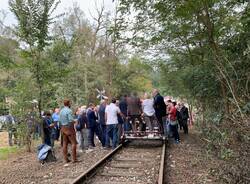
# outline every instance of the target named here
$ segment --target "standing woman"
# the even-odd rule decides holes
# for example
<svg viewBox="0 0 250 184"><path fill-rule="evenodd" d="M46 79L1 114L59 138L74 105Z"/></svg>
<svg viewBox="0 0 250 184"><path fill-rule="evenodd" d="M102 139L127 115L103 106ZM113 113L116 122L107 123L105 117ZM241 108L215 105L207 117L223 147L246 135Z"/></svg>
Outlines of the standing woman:
<svg viewBox="0 0 250 184"><path fill-rule="evenodd" d="M171 101L169 110L168 115L169 113L170 127L172 132L175 140L175 143L178 144L179 142L178 124L177 119L177 110L175 106L176 104L176 102L172 102Z"/></svg>

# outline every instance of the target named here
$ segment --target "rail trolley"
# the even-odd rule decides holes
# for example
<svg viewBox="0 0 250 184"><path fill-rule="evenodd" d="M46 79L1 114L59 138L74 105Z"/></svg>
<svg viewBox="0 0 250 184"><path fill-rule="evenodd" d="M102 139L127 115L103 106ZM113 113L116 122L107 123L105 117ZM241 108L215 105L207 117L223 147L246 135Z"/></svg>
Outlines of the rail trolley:
<svg viewBox="0 0 250 184"><path fill-rule="evenodd" d="M136 131L133 131L132 128L128 131L124 131L124 134L123 139L126 140L131 141L135 140L154 141L152 140L159 141L165 141L165 137L163 133L163 127L158 123L156 119L155 119L152 126L153 130L150 131L148 127L146 125L144 121L143 122L145 127L143 131L139 131L139 123L141 122L137 121L139 120L135 121L136 125ZM126 123L129 123L132 127L132 125L131 121L130 121Z"/></svg>

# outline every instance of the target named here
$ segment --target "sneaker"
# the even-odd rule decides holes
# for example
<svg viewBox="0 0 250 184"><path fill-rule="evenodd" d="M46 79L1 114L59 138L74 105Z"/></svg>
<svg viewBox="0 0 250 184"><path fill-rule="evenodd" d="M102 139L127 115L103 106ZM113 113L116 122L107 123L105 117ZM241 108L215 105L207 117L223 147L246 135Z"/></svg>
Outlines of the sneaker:
<svg viewBox="0 0 250 184"><path fill-rule="evenodd" d="M93 151L93 149L90 149L86 150L86 153L89 153Z"/></svg>
<svg viewBox="0 0 250 184"><path fill-rule="evenodd" d="M81 162L81 160L76 160L72 162L73 164Z"/></svg>
<svg viewBox="0 0 250 184"><path fill-rule="evenodd" d="M81 149L77 151L80 153L83 153L83 150Z"/></svg>
<svg viewBox="0 0 250 184"><path fill-rule="evenodd" d="M112 148L110 147L102 147L104 151L105 150L110 150Z"/></svg>
<svg viewBox="0 0 250 184"><path fill-rule="evenodd" d="M154 136L154 134L149 134L148 136L149 138L153 138Z"/></svg>
<svg viewBox="0 0 250 184"><path fill-rule="evenodd" d="M70 165L67 163L63 165L65 166L63 167L68 167Z"/></svg>

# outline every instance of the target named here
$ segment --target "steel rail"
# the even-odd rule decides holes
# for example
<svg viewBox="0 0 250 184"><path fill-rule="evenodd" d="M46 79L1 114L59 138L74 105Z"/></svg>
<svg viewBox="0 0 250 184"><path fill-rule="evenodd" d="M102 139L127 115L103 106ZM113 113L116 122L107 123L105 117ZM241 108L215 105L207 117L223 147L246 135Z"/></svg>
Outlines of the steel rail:
<svg viewBox="0 0 250 184"><path fill-rule="evenodd" d="M102 165L117 152L122 148L125 143L121 144L111 152L106 155L100 160L91 167L86 171L74 180L71 184L79 184L83 182L87 179L93 176L94 174L95 176L95 171Z"/></svg>
<svg viewBox="0 0 250 184"><path fill-rule="evenodd" d="M158 179L158 184L163 184L164 180L164 173L165 159L166 148L166 144L165 139L163 142L162 153L160 167Z"/></svg>
<svg viewBox="0 0 250 184"><path fill-rule="evenodd" d="M70 183L73 184L78 184L83 183L95 175L98 169L99 168L106 163L107 160L109 159L121 149L124 145L128 143L128 141L126 141L122 144L121 144L115 149L111 152L106 155L100 160L91 167L86 171ZM167 140L163 139L163 143L161 157L159 172L158 180L157 184L163 184L164 182L164 171L165 161L166 145L166 141Z"/></svg>

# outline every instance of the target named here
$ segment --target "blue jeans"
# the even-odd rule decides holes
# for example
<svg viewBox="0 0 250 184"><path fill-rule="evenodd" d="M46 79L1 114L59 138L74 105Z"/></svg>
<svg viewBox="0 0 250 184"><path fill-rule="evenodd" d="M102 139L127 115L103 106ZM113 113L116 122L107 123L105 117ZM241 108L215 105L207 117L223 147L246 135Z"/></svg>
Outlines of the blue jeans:
<svg viewBox="0 0 250 184"><path fill-rule="evenodd" d="M179 141L179 137L178 128L178 124L172 125L170 123L171 130L173 134L175 141Z"/></svg>
<svg viewBox="0 0 250 184"><path fill-rule="evenodd" d="M106 136L107 138L107 125L101 124L100 127L101 125L101 129L102 135L103 145L106 146L108 145L109 147L110 143L109 138L107 142Z"/></svg>
<svg viewBox="0 0 250 184"><path fill-rule="evenodd" d="M118 130L118 125L116 124L110 124L112 125L107 125L107 130L106 143L108 143L110 138L112 139L112 149L115 149L117 145L118 141L118 134L117 136ZM107 144L106 146L108 146Z"/></svg>
<svg viewBox="0 0 250 184"><path fill-rule="evenodd" d="M124 120L124 131L126 131L126 132L131 130L131 128L132 130L131 125L127 119L125 122Z"/></svg>

